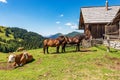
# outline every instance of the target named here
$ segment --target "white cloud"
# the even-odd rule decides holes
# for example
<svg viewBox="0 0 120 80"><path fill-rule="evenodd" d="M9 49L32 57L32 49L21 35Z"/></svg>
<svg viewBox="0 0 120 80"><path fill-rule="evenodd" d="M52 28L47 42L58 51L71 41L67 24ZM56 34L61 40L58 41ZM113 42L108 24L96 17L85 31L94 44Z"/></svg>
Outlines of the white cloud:
<svg viewBox="0 0 120 80"><path fill-rule="evenodd" d="M72 26L72 23L69 22L64 25L68 26Z"/></svg>
<svg viewBox="0 0 120 80"><path fill-rule="evenodd" d="M0 2L5 3L7 3L7 0L0 0Z"/></svg>
<svg viewBox="0 0 120 80"><path fill-rule="evenodd" d="M60 17L63 17L65 15L61 14Z"/></svg>
<svg viewBox="0 0 120 80"><path fill-rule="evenodd" d="M58 21L57 20L56 24L60 24L62 22Z"/></svg>
<svg viewBox="0 0 120 80"><path fill-rule="evenodd" d="M79 27L75 24L73 24L69 22L65 24L67 26L71 28L72 29L77 29Z"/></svg>

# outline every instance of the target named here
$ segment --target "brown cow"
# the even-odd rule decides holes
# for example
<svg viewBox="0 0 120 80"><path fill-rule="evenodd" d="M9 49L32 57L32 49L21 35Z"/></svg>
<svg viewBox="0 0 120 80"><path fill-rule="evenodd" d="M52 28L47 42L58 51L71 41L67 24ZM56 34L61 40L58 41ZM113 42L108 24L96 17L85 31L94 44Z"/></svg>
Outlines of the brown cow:
<svg viewBox="0 0 120 80"><path fill-rule="evenodd" d="M33 56L28 54L29 53L24 52L24 53L16 55L12 54L8 57L8 61L9 63L13 63L13 66L17 67L15 66L21 66L27 63L28 62L32 61L33 60Z"/></svg>
<svg viewBox="0 0 120 80"><path fill-rule="evenodd" d="M33 60L33 56L25 52L24 54L23 52L22 58L21 56L20 63L21 63L20 66L22 66L27 63L32 61Z"/></svg>

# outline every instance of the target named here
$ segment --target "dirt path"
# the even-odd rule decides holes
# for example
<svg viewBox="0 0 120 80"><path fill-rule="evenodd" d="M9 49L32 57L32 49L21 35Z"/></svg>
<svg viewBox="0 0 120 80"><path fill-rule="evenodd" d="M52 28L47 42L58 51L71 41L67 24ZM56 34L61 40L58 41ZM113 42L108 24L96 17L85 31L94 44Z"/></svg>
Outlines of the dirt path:
<svg viewBox="0 0 120 80"><path fill-rule="evenodd" d="M11 70L15 68L10 64L6 62L0 62L0 70Z"/></svg>

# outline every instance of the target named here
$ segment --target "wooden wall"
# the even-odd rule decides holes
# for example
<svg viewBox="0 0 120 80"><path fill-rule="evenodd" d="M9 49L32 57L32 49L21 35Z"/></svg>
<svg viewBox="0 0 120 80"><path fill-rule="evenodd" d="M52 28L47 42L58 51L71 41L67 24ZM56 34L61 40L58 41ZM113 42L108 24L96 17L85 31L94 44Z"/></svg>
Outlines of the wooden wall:
<svg viewBox="0 0 120 80"><path fill-rule="evenodd" d="M115 25L108 25L110 26L106 25L105 28L105 34L108 35L119 35L119 25L117 24L113 24Z"/></svg>
<svg viewBox="0 0 120 80"><path fill-rule="evenodd" d="M103 38L103 34L105 34L105 25L107 24L86 24L85 27L85 34L89 35L93 38L91 39L102 38Z"/></svg>

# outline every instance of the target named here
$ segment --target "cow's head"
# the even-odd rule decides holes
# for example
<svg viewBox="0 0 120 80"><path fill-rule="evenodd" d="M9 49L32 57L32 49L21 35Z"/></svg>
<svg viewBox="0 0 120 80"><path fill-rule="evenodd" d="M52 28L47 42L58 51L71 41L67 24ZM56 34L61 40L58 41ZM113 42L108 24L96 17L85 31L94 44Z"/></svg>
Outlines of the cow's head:
<svg viewBox="0 0 120 80"><path fill-rule="evenodd" d="M15 55L11 54L10 56L9 54L8 61L10 63L16 62L15 61Z"/></svg>

